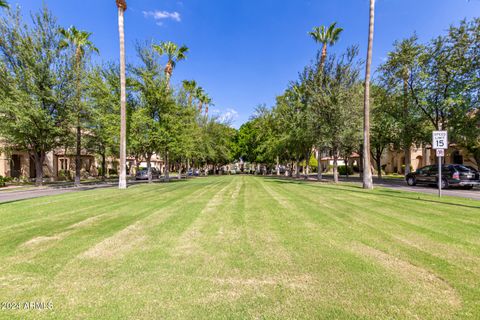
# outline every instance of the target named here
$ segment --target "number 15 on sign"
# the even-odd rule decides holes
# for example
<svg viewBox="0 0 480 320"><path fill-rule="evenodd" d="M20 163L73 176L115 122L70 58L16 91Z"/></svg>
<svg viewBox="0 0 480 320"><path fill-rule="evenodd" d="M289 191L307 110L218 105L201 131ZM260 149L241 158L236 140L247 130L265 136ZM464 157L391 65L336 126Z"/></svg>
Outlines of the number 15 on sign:
<svg viewBox="0 0 480 320"><path fill-rule="evenodd" d="M432 138L432 145L433 149L448 149L448 135L447 131L433 131Z"/></svg>

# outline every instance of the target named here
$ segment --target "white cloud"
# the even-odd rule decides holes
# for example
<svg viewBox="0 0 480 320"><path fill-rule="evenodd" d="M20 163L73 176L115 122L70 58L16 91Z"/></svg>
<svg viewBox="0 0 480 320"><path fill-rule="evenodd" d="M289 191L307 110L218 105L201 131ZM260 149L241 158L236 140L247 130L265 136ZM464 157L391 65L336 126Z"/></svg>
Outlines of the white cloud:
<svg viewBox="0 0 480 320"><path fill-rule="evenodd" d="M156 11L143 11L143 13L146 18L151 17L157 22L157 25L161 25L163 24L162 20L169 20L167 19L173 20L177 22L181 22L181 17L180 13L176 12L177 11L173 12L154 10Z"/></svg>
<svg viewBox="0 0 480 320"><path fill-rule="evenodd" d="M219 116L219 120L222 122L226 122L229 123L233 122L239 118L239 113L235 110L231 108L229 108Z"/></svg>

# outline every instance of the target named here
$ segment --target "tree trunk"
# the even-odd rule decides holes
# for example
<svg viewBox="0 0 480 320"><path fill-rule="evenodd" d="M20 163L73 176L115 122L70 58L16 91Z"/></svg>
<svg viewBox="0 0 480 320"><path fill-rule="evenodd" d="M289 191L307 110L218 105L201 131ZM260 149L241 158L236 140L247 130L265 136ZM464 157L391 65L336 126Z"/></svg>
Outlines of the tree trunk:
<svg viewBox="0 0 480 320"><path fill-rule="evenodd" d="M149 184L153 183L153 180L151 166L151 159L152 155L151 153L147 153L146 156L147 168L147 172L148 182Z"/></svg>
<svg viewBox="0 0 480 320"><path fill-rule="evenodd" d="M320 70L322 70L325 64L326 59L327 55L327 43L323 43L321 57L320 66Z"/></svg>
<svg viewBox="0 0 480 320"><path fill-rule="evenodd" d="M310 168L309 163L311 154L309 151L306 156L305 174L305 179L308 179Z"/></svg>
<svg viewBox="0 0 480 320"><path fill-rule="evenodd" d="M348 157L345 157L344 162L345 160L346 179L347 178L348 180L349 176L349 170L348 172L349 166L349 161Z"/></svg>
<svg viewBox="0 0 480 320"><path fill-rule="evenodd" d="M277 155L276 160L277 165L276 170L276 175L279 176L280 176L280 169L279 158Z"/></svg>
<svg viewBox="0 0 480 320"><path fill-rule="evenodd" d="M318 150L317 151L317 180L320 181L322 180L322 170L321 157L321 153L320 149Z"/></svg>
<svg viewBox="0 0 480 320"><path fill-rule="evenodd" d="M179 165L178 174L178 180L181 180L182 167L182 163L180 161Z"/></svg>
<svg viewBox="0 0 480 320"><path fill-rule="evenodd" d="M371 68L373 48L374 32L374 24L375 4L375 0L370 0L370 15L369 28L368 49L366 65L365 85L364 106L364 126L363 167L363 189L373 189L373 182L371 169L370 156L370 84Z"/></svg>
<svg viewBox="0 0 480 320"><path fill-rule="evenodd" d="M76 147L75 168L75 177L74 186L76 187L80 187L81 173L81 128L79 123L77 124L76 141ZM80 122L79 118L77 122Z"/></svg>
<svg viewBox="0 0 480 320"><path fill-rule="evenodd" d="M411 159L411 150L410 145L409 147L405 147L404 151L405 155L405 176L409 174L411 170L410 171Z"/></svg>
<svg viewBox="0 0 480 320"><path fill-rule="evenodd" d="M376 153L376 157L377 171L378 179L382 180L382 176L381 159L382 153L381 151L377 149Z"/></svg>
<svg viewBox="0 0 480 320"><path fill-rule="evenodd" d="M39 187L43 185L43 165L45 158L45 152L41 151L37 152L34 152L34 159L36 172L35 185L37 187Z"/></svg>
<svg viewBox="0 0 480 320"><path fill-rule="evenodd" d="M140 161L139 157L135 157L135 160L136 172L140 171Z"/></svg>
<svg viewBox="0 0 480 320"><path fill-rule="evenodd" d="M190 169L190 159L187 159L187 167L186 178L187 180L189 175ZM193 171L192 174L193 176Z"/></svg>
<svg viewBox="0 0 480 320"><path fill-rule="evenodd" d="M120 160L119 183L119 189L127 189L126 172L126 74L125 51L124 21L124 10L126 9L119 6L118 9L119 40L120 46L120 76L121 106L120 111L121 115L120 126Z"/></svg>
<svg viewBox="0 0 480 320"><path fill-rule="evenodd" d="M299 164L299 162L298 157L295 161L295 177L298 178L300 177Z"/></svg>
<svg viewBox="0 0 480 320"><path fill-rule="evenodd" d="M339 156L338 154L338 150L334 149L333 154L334 161L333 164L333 173L334 183L338 183L339 182L338 169L338 160Z"/></svg>
<svg viewBox="0 0 480 320"><path fill-rule="evenodd" d="M169 179L169 155L168 150L165 154L165 179L168 183Z"/></svg>
<svg viewBox="0 0 480 320"><path fill-rule="evenodd" d="M106 177L106 159L105 150L103 150L101 155L102 159L102 165L101 163L102 173L102 181L105 181Z"/></svg>

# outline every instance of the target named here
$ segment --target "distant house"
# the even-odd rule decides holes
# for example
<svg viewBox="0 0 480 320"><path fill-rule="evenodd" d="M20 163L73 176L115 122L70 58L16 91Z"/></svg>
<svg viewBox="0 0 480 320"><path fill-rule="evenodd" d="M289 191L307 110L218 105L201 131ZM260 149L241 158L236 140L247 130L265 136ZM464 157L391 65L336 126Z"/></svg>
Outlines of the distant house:
<svg viewBox="0 0 480 320"><path fill-rule="evenodd" d="M1 176L16 178L24 180L34 179L36 176L35 162L28 152L17 150L5 150L6 145L0 143L0 172ZM53 181L60 180L75 176L75 155L74 151L70 150L65 151L60 148L47 153L45 159L43 166L43 171L45 179L49 179ZM81 172L84 177L98 175L98 165L95 156L89 154L85 151L82 151L81 160Z"/></svg>
<svg viewBox="0 0 480 320"><path fill-rule="evenodd" d="M430 145L415 147L413 145L410 151L410 161L413 171L424 166L434 164L436 163L436 151L432 149ZM382 158L382 166L387 174L390 173L398 173L403 174L405 171L405 152L389 148ZM478 166L473 158L469 155L467 151L455 144L450 144L448 149L445 152L444 163L449 164L461 164L476 167Z"/></svg>

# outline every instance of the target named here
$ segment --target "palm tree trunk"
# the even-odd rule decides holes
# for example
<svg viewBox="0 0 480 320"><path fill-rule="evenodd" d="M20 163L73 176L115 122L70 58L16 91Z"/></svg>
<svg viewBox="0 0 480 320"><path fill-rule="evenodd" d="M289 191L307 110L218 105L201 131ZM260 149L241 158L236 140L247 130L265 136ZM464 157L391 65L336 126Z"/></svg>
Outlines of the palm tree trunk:
<svg viewBox="0 0 480 320"><path fill-rule="evenodd" d="M327 55L327 43L323 43L321 56L320 65L320 70L322 70L325 64L326 59Z"/></svg>
<svg viewBox="0 0 480 320"><path fill-rule="evenodd" d="M373 182L371 169L370 156L370 86L371 66L373 49L374 29L375 0L370 0L370 15L369 30L368 49L366 67L365 84L364 107L364 126L363 165L363 189L373 189Z"/></svg>
<svg viewBox="0 0 480 320"><path fill-rule="evenodd" d="M125 54L125 48L124 25L124 8L120 7L118 9L119 43L120 41L120 74L121 96L121 112L120 135L120 158L119 185L119 189L127 189L126 172L126 77Z"/></svg>

